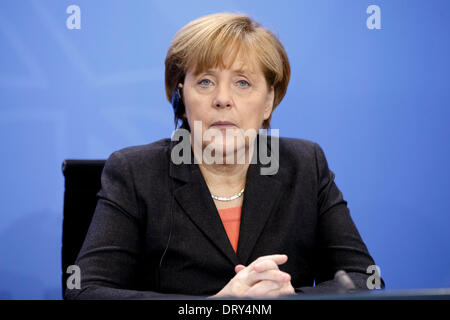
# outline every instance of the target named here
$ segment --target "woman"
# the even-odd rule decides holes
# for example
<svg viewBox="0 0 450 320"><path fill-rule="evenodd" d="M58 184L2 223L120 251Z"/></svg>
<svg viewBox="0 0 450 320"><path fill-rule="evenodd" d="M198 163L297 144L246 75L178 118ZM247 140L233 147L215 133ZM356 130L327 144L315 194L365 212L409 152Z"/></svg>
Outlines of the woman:
<svg viewBox="0 0 450 320"><path fill-rule="evenodd" d="M174 109L176 126L181 121L181 127L172 137L146 145L127 148L113 153L107 161L102 176L102 188L90 228L76 262L81 270L81 289L66 290L65 298L169 298L171 294L222 297L276 297L299 293L340 291L343 287L334 276L338 270L345 270L349 288L367 289L367 268L374 263L353 222L341 193L334 183L334 175L329 169L322 149L316 144L307 140L288 138L273 139L268 143L265 135L257 134L260 127L269 128L272 114L285 95L290 77L289 61L283 46L273 34L245 15L228 13L221 13L198 18L182 28L175 36L166 56L166 94Z"/></svg>

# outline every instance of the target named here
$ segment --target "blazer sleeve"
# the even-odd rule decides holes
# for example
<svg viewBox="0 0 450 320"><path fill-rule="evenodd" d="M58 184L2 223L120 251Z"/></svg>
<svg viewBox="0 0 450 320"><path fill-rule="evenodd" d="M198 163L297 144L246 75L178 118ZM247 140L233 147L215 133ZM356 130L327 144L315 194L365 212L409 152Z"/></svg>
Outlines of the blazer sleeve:
<svg viewBox="0 0 450 320"><path fill-rule="evenodd" d="M180 296L147 291L136 290L138 286L137 271L140 252L143 225L138 206L132 173L120 151L112 154L106 162L101 179L101 189L98 195L98 202L86 237L75 263L80 268L81 278L81 289L66 289L63 299L167 299Z"/></svg>
<svg viewBox="0 0 450 320"><path fill-rule="evenodd" d="M352 280L357 290L368 290L367 284L367 280L370 274L366 273L368 266L376 265L361 237L350 215L349 210L341 192L336 185L334 181L335 175L329 168L326 158L322 149L319 145L315 144L315 156L318 186L317 191L318 222L317 229L317 252L315 262L315 286L296 288L296 292L301 293L323 293L338 292L342 290L341 285L334 278L334 274L339 270L344 270ZM381 278L381 288L384 288L384 282Z"/></svg>

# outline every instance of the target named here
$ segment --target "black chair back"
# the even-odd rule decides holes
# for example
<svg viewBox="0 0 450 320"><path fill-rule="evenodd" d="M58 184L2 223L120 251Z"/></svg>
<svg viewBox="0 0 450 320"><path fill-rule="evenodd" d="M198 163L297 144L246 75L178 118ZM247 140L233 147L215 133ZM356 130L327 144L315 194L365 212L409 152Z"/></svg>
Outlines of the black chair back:
<svg viewBox="0 0 450 320"><path fill-rule="evenodd" d="M81 248L89 227L97 202L97 194L101 187L101 174L106 160L65 160L62 165L62 169L65 179L64 205L62 238L62 289L63 297L66 286L67 278L71 275L66 272L69 265L73 265Z"/></svg>

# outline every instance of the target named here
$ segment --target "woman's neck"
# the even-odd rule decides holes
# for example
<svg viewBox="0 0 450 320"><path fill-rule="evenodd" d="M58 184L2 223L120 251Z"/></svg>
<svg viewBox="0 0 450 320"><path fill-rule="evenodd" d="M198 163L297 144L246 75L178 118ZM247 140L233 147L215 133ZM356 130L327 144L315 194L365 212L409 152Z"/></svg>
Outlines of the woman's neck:
<svg viewBox="0 0 450 320"><path fill-rule="evenodd" d="M222 197L230 197L240 192L245 187L247 171L249 164L242 164L230 165L216 164L210 165L203 163L198 165L211 194ZM236 199L229 201L221 201L214 199L213 200L217 209L219 210L233 207L242 206L245 193L244 189L244 194Z"/></svg>
<svg viewBox="0 0 450 320"><path fill-rule="evenodd" d="M211 192L219 196L223 196L227 197L237 193L245 186L246 177L249 164L207 164L203 162L198 165L204 178Z"/></svg>
<svg viewBox="0 0 450 320"><path fill-rule="evenodd" d="M246 147L245 158L238 161L236 153L234 159L237 160L230 164L226 163L222 164L210 163L206 161L197 161L201 172L211 194L222 197L230 197L240 192L245 187L248 168L250 163L251 155L248 149ZM241 205L244 197L243 196L231 201L222 201L214 200L217 208L219 209L237 206ZM198 159L197 156L193 155Z"/></svg>

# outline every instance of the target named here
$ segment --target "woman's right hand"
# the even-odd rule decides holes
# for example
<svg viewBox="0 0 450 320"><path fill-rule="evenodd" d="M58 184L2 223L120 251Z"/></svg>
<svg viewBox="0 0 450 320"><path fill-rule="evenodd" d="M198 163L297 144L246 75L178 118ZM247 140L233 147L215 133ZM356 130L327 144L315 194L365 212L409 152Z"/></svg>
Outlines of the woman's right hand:
<svg viewBox="0 0 450 320"><path fill-rule="evenodd" d="M259 257L248 266L238 265L235 268L236 274L227 284L224 288L215 295L210 298L230 297L245 298L273 298L283 295L294 294L295 291L290 282L291 276L287 273L279 270L278 266L285 263L289 257L278 254Z"/></svg>

